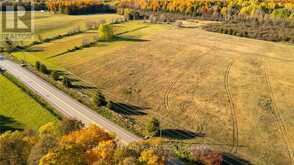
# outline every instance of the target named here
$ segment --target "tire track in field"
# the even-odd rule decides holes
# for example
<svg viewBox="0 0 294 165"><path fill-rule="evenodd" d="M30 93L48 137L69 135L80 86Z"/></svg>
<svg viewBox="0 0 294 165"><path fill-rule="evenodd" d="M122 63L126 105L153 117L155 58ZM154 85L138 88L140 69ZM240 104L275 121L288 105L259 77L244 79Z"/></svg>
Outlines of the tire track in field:
<svg viewBox="0 0 294 165"><path fill-rule="evenodd" d="M175 87L178 80L178 79L175 80L170 82L170 84L165 93L164 96L163 104L164 104L166 110L169 111L169 97L170 95L173 91L174 87Z"/></svg>
<svg viewBox="0 0 294 165"><path fill-rule="evenodd" d="M175 89L176 85L179 81L186 73L186 71L181 72L183 73L178 74L177 79L169 82L169 85L164 94L163 103L162 107L163 106L164 107L166 111L170 111L169 103L169 99L170 95ZM165 121L168 120L168 123L171 124L177 128L180 125L172 124L175 122L171 120L173 119L169 119L165 118L170 114L168 113L164 115L159 115L161 119L165 119ZM200 61L198 60L207 55L204 53L202 53L197 57L195 59L188 67L195 65L195 62ZM173 132L175 133L183 137L183 136L188 138L189 139L190 137L194 137L194 135L190 135L190 133L187 133L187 135L184 135L176 130ZM197 117L197 114L196 115Z"/></svg>
<svg viewBox="0 0 294 165"><path fill-rule="evenodd" d="M269 75L268 66L265 62L264 71L266 84L269 90L272 104L271 109L273 111L271 111L275 121L276 121L276 124L278 127L287 147L287 150L288 154L291 164L293 164L293 155L290 144L287 134L287 127L285 126L284 121L281 116L277 105L275 99L273 91L272 86Z"/></svg>
<svg viewBox="0 0 294 165"><path fill-rule="evenodd" d="M232 117L233 123L232 122L233 128L233 132L232 136L233 144L231 150L231 152L236 153L238 151L239 141L239 137L238 122L237 113L235 107L235 103L234 105L233 99L230 88L230 80L229 78L232 66L234 64L235 60L232 60L227 67L225 71L224 80L225 89L227 96L227 97L229 104Z"/></svg>
<svg viewBox="0 0 294 165"><path fill-rule="evenodd" d="M195 136L196 135L190 135L189 133L185 134L183 134L181 133L176 130L172 133L166 133L173 136L176 135L178 135L182 137L186 137L188 139ZM106 90L102 90L106 97L110 98L111 100L115 100L117 101L122 99L117 99L119 98L110 93L105 91ZM181 123L177 123L180 125L175 124L173 120L172 122L172 119L168 119L164 118L166 119L162 122L167 122L168 124L172 124L173 126L180 127L185 127L185 125ZM126 106L122 105L122 110L128 112L133 110ZM222 143L217 143L217 145L233 147L235 147L235 145ZM160 114L152 112L149 112L153 115L160 116ZM210 141L216 142L218 142L214 140L209 138ZM206 55L202 55L198 57L198 59L204 56ZM160 107L165 106L163 105L159 106L159 107L160 110L161 109ZM169 87L173 86L172 85L172 83L171 83ZM236 146L239 147L245 147L243 146ZM173 82L178 82L176 81L171 81ZM175 85L177 83L173 84ZM173 91L168 91L171 92ZM165 117L160 117L163 118ZM184 142L179 142L182 143Z"/></svg>
<svg viewBox="0 0 294 165"><path fill-rule="evenodd" d="M176 80L171 80L169 83L169 85L164 94L163 103L164 106L167 111L169 111L170 108L169 107L170 103L169 105L169 98L171 94L175 89L176 85L181 78L181 77L185 77L183 76L188 72L184 71L178 75ZM196 57L195 59L190 66L195 65L195 64L194 62L200 61L198 60L204 56L206 55L203 53L201 53L200 56Z"/></svg>

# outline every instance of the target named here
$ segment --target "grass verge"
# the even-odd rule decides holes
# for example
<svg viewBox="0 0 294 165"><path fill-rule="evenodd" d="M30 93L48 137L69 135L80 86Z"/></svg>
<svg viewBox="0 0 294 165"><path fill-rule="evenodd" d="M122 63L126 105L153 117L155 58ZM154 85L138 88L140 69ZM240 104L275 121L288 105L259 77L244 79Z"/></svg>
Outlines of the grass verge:
<svg viewBox="0 0 294 165"><path fill-rule="evenodd" d="M47 105L45 101L40 98L27 88L20 82L14 77L8 73L4 73L0 75L0 133L8 131L23 130L31 130L38 131L39 127L49 122L57 121L61 119L60 115L54 112L54 109Z"/></svg>
<svg viewBox="0 0 294 165"><path fill-rule="evenodd" d="M47 110L54 116L60 120L62 119L62 115L58 112L43 99L38 95L34 93L34 92L21 82L18 80L12 75L7 72L3 73L4 78L5 77L14 84L18 87L25 93L35 100L37 102L43 107Z"/></svg>

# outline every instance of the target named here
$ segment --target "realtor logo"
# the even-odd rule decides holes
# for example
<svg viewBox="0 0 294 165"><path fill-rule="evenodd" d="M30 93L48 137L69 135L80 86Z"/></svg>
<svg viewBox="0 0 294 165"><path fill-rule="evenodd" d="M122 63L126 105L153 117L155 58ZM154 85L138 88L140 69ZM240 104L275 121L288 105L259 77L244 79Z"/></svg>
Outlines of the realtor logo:
<svg viewBox="0 0 294 165"><path fill-rule="evenodd" d="M30 39L30 36L32 36L34 28L33 27L33 15L34 13L33 8L33 4L24 6L18 4L21 4L19 3L11 3L8 1L4 2L1 2L0 10L1 12L1 24L0 39L7 38L11 39L12 40L21 40Z"/></svg>

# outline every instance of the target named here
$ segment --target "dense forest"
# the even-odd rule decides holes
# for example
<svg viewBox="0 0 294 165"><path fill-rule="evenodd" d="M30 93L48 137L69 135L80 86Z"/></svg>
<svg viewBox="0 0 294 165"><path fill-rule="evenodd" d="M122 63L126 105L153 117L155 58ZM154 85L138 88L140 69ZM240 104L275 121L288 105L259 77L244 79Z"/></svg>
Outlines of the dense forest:
<svg viewBox="0 0 294 165"><path fill-rule="evenodd" d="M264 16L269 15L275 17L294 17L294 3L290 1L279 1L271 0L267 1L263 0L164 0L160 1L156 0L120 0L119 7L124 9L128 8L137 10L141 10L157 12L159 11L164 12L181 13L186 15L195 16L207 16L224 17L228 17L237 15L250 16Z"/></svg>
<svg viewBox="0 0 294 165"><path fill-rule="evenodd" d="M159 139L151 140L144 142L133 143L125 146L119 143L115 137L102 129L94 125L86 126L77 120L65 119L58 122L50 122L40 127L37 132L30 130L12 132L8 131L0 134L0 165L37 165L35 164L43 165L85 165L89 164L102 165L162 165L167 164L169 160L178 161L177 158L181 154L183 158L183 153L178 152L178 156L170 152L170 147L168 150ZM194 164L209 164L220 165L223 157L218 153L213 151L206 147L191 147L191 154L184 153L186 157L188 154Z"/></svg>
<svg viewBox="0 0 294 165"><path fill-rule="evenodd" d="M26 11L37 10L37 11L42 10L47 10L47 6L44 0L24 0L22 1L5 1L1 3L1 6L0 11L5 10L6 10L7 5L8 6L14 6L12 7L16 8L16 6L20 6L24 7Z"/></svg>
<svg viewBox="0 0 294 165"><path fill-rule="evenodd" d="M67 14L73 15L78 14L84 14L103 13L108 13L115 12L115 9L99 0L58 0L60 1L52 0L47 0L46 3L48 7L49 12L50 11Z"/></svg>
<svg viewBox="0 0 294 165"><path fill-rule="evenodd" d="M2 4L2 6L19 4L25 6L29 10L33 2L35 10L47 10L54 12L69 14L80 14L103 13L115 12L115 7L122 13L126 9L131 9L143 11L162 12L178 13L191 16L207 16L227 18L233 16L266 16L294 18L294 4L292 0L110 0L106 1L96 0L35 0L31 1L26 0L18 2L12 1L8 1Z"/></svg>

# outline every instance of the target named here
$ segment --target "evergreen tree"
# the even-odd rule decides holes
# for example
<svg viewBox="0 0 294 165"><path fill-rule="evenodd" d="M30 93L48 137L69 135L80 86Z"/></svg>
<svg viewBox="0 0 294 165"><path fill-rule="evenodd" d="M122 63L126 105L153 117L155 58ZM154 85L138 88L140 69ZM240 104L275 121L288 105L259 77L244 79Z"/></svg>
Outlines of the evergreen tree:
<svg viewBox="0 0 294 165"><path fill-rule="evenodd" d="M36 61L35 66L38 71L40 71L40 67L41 63L38 61Z"/></svg>
<svg viewBox="0 0 294 165"><path fill-rule="evenodd" d="M56 81L60 80L59 79L60 74L59 73L58 71L53 71L52 76L52 78Z"/></svg>
<svg viewBox="0 0 294 165"><path fill-rule="evenodd" d="M63 80L63 85L68 88L71 88L72 87L72 83L70 79L68 77L64 77Z"/></svg>

